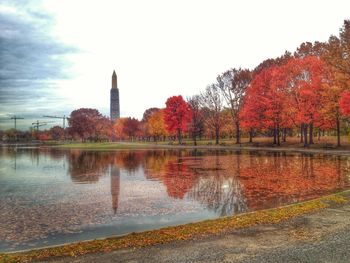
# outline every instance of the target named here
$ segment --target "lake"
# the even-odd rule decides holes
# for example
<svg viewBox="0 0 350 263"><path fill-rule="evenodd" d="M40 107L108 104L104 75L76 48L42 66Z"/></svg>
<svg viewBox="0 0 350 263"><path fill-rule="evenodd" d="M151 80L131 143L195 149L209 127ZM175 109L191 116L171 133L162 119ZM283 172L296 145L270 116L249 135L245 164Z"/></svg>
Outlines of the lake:
<svg viewBox="0 0 350 263"><path fill-rule="evenodd" d="M60 150L49 148L11 148L1 147L0 152L0 252L34 248L105 237L193 222L275 207L318 197L350 188L350 157L328 155L255 151L183 150L90 151L80 150Z"/></svg>

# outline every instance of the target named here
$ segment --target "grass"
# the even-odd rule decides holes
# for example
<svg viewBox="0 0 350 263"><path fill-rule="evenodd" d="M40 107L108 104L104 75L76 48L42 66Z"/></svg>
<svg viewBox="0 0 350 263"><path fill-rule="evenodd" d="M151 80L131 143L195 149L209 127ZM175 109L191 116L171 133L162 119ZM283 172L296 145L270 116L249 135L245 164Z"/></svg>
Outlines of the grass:
<svg viewBox="0 0 350 263"><path fill-rule="evenodd" d="M228 150L247 149L256 149L280 151L291 151L320 152L337 153L342 154L338 151L350 151L350 142L348 137L342 138L342 147L335 147L335 142L336 138L333 136L328 137L324 136L320 141L315 140L315 144L309 146L305 149L304 145L299 143L299 138L295 137L289 138L286 143L281 143L280 148L272 144L271 138L262 137L254 138L254 143L249 143L247 138L242 138L242 144L236 144L234 140L225 139L221 140L219 145L215 145L215 141L209 140L204 140L198 141L198 146L195 147L192 140L184 140L182 145L180 145L176 142L162 141L164 142L144 142L136 141L132 142L128 141L118 142L102 142L74 143L48 144L48 146L63 149L73 149L96 150L121 150L168 149L180 148L185 149L203 148L204 149L224 149Z"/></svg>
<svg viewBox="0 0 350 263"><path fill-rule="evenodd" d="M309 213L315 212L328 207L334 204L343 204L348 202L349 190L341 193L331 195L313 200L272 209L253 212L236 216L226 217L213 220L208 220L200 222L177 226L164 228L157 230L129 234L124 236L76 243L69 244L56 247L46 248L19 253L12 253L0 254L0 262L29 262L37 260L44 260L59 257L75 257L81 255L92 253L100 253L112 251L125 248L134 248L167 243L182 240L198 239L204 236L219 234L239 229L264 224L275 224Z"/></svg>
<svg viewBox="0 0 350 263"><path fill-rule="evenodd" d="M73 143L63 144L55 146L55 147L63 149L87 149L96 150L103 149L101 150L116 149L145 149L152 148L153 144L139 143L134 142L120 143L105 142L103 143Z"/></svg>

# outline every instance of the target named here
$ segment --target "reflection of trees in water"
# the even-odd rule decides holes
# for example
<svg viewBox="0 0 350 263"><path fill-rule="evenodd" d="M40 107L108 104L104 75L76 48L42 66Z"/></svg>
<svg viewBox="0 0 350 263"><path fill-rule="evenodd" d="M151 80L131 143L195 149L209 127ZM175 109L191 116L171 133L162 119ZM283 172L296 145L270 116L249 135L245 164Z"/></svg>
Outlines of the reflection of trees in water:
<svg viewBox="0 0 350 263"><path fill-rule="evenodd" d="M0 155L7 157L8 157L13 160L13 168L16 169L17 167L17 161L23 158L29 158L33 164L38 165L40 164L40 160L48 158L51 160L58 161L65 160L66 156L66 153L57 149L56 149L33 147L32 148L26 147L27 148L14 146L15 147L2 147L1 152L0 150Z"/></svg>
<svg viewBox="0 0 350 263"><path fill-rule="evenodd" d="M174 198L183 199L186 193L191 189L198 179L197 175L193 173L193 171L189 169L188 165L186 164L190 159L189 153L187 151L185 154L181 151L155 151L147 153L149 154L145 155L144 169L146 178L151 180L155 180L162 181L166 187L168 195L169 196Z"/></svg>
<svg viewBox="0 0 350 263"><path fill-rule="evenodd" d="M139 169L143 161L144 157L144 153L141 151L121 151L114 153L114 162L118 167L122 168L127 171L130 175L134 173L135 171Z"/></svg>
<svg viewBox="0 0 350 263"><path fill-rule="evenodd" d="M230 215L243 212L247 210L247 207L245 201L244 196L242 192L241 187L237 179L233 177L229 178L225 178L221 176L213 175L209 176L204 176L200 178L199 182L195 186L189 193L189 198L198 201L202 204L206 205L209 209L214 211L222 216Z"/></svg>
<svg viewBox="0 0 350 263"><path fill-rule="evenodd" d="M309 154L301 154L289 155L281 153L274 153L263 156L253 154L249 155L249 163L244 163L240 171L240 179L250 209L256 209L267 208L289 203L317 197L330 193L343 188L349 185L349 181L343 174L350 167L344 162L342 167L340 157L330 156L320 156Z"/></svg>
<svg viewBox="0 0 350 263"><path fill-rule="evenodd" d="M186 193L194 186L198 179L198 177L189 169L187 165L183 163L179 158L176 162L171 162L167 163L165 167L165 171L161 179L165 185L167 189L168 196L180 199L183 199Z"/></svg>
<svg viewBox="0 0 350 263"><path fill-rule="evenodd" d="M90 183L97 182L101 176L105 175L107 171L109 164L113 162L113 154L106 152L82 151L71 151L68 157L68 163L69 165L68 170L70 175L73 182L84 183Z"/></svg>
<svg viewBox="0 0 350 263"><path fill-rule="evenodd" d="M201 152L177 152L176 155L165 152L160 154L149 155L146 159L146 175L148 179L156 179L162 181L166 187L168 196L181 199L187 194L189 199L196 200L205 205L210 209L223 215L228 215L237 212L245 211L246 207L239 183L235 177L223 173L220 164L220 160L221 156L203 156ZM212 154L220 154L217 152L212 152Z"/></svg>
<svg viewBox="0 0 350 263"><path fill-rule="evenodd" d="M147 178L161 180L166 187L169 196L182 199L187 194L188 198L196 200L222 215L227 215L250 210L268 208L289 203L318 197L350 186L347 176L350 170L349 162L342 161L341 157L331 156L320 156L309 154L297 154L293 155L275 152L271 153L262 152L258 153L254 152L227 154L211 152L212 156L200 156L184 151L181 157L164 153L160 156L155 154L146 157L145 168Z"/></svg>
<svg viewBox="0 0 350 263"><path fill-rule="evenodd" d="M124 169L131 174L141 166L144 157L144 153L135 151L135 152L130 151L110 152L88 151L75 150L71 150L68 154L69 173L71 177L74 182L82 182L89 183L97 182L101 176L105 175L110 165L116 166L121 169Z"/></svg>
<svg viewBox="0 0 350 263"><path fill-rule="evenodd" d="M120 168L131 173L142 168L147 179L161 181L166 188L168 196L179 199L188 198L199 202L214 211L222 215L228 215L245 211L272 207L292 202L308 199L333 192L350 186L347 175L350 171L350 162L338 156L325 156L306 154L296 154L292 155L284 153L249 152L243 153L239 152L195 151L144 150L146 151L126 151L114 152L72 151L68 154L69 172L74 182L95 182L110 169L112 202L113 210L117 212L120 187Z"/></svg>
<svg viewBox="0 0 350 263"><path fill-rule="evenodd" d="M215 155L217 156L203 157L199 163L192 167L194 172L198 173L200 179L196 185L189 193L189 198L196 200L205 205L210 209L223 216L230 215L243 212L247 210L247 208L241 186L238 180L239 173L239 169L228 171L223 169L222 164L222 160L226 156ZM239 155L236 155L238 161L236 166L239 167Z"/></svg>
<svg viewBox="0 0 350 263"><path fill-rule="evenodd" d="M69 167L68 170L70 175L73 182L82 183L93 183L98 182L99 178L109 173L110 177L110 191L113 211L115 215L118 209L120 186L120 167L115 163L121 163L117 160L123 159L124 155L120 155L114 152L99 152L89 151L71 150L68 156Z"/></svg>

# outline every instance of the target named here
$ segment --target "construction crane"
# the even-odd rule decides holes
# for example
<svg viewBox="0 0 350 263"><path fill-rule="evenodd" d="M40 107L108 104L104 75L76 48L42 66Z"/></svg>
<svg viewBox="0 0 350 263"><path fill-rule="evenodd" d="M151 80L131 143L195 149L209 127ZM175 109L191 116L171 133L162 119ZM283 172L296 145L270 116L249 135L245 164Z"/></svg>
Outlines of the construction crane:
<svg viewBox="0 0 350 263"><path fill-rule="evenodd" d="M14 127L16 131L17 129L17 120L19 119L23 119L25 118L14 116L10 118L14 120Z"/></svg>
<svg viewBox="0 0 350 263"><path fill-rule="evenodd" d="M37 129L35 130L39 131L39 127L47 125L47 123L51 123L54 121L48 122L39 122L37 119L37 121L32 123L32 125Z"/></svg>
<svg viewBox="0 0 350 263"><path fill-rule="evenodd" d="M63 117L59 116L42 116L44 117L51 118L62 119L63 121L63 129L65 129L65 123L66 119L67 119L69 118L64 115Z"/></svg>
<svg viewBox="0 0 350 263"><path fill-rule="evenodd" d="M46 115L42 117L52 118L61 119L63 120L63 127L64 137L64 141L66 140L66 136L65 123L66 119L68 120L69 118L64 115L62 116L64 117L58 116L52 116Z"/></svg>

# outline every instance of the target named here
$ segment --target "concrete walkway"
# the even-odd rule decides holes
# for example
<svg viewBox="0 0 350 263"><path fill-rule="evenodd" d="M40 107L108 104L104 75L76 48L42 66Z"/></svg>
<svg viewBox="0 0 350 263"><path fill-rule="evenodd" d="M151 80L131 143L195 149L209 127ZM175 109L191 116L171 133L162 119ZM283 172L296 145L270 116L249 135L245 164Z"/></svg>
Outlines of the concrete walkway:
<svg viewBox="0 0 350 263"><path fill-rule="evenodd" d="M206 237L199 240L184 241L136 249L126 249L108 253L87 255L75 258L66 258L51 260L47 262L350 262L350 204L333 206L313 214L306 215L275 225L266 225L235 231L222 235Z"/></svg>

